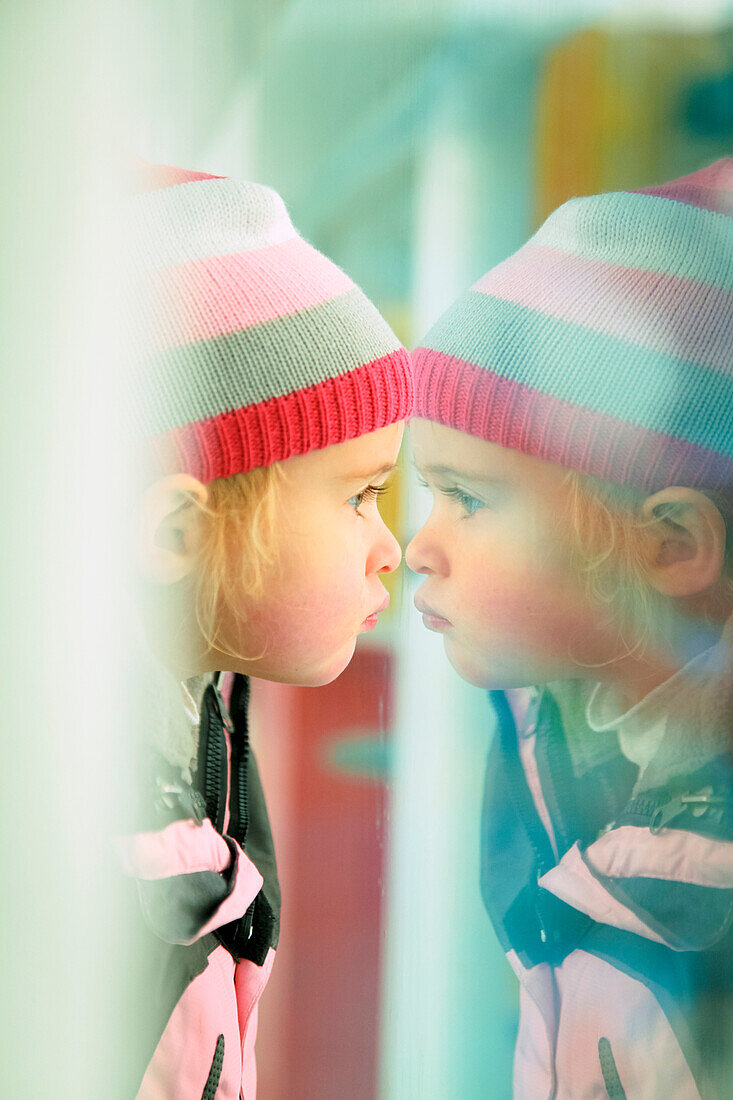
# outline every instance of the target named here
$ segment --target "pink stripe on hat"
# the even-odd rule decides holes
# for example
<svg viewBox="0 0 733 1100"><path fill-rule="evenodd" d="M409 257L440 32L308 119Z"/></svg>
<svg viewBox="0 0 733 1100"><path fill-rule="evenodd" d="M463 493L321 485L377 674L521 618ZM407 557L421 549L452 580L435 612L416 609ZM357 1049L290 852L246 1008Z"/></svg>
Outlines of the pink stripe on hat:
<svg viewBox="0 0 733 1100"><path fill-rule="evenodd" d="M601 260L574 255L529 242L522 250L498 265L475 284L475 291L527 306L540 312L633 342L705 366L731 371L729 327L733 309L733 294L724 288L673 275L617 265Z"/></svg>
<svg viewBox="0 0 733 1100"><path fill-rule="evenodd" d="M339 268L313 249L300 237L292 236L286 240L246 254L230 254L193 261L162 271L152 291L153 301L166 317L166 324L157 330L158 346L175 346L227 334L317 305L354 288L352 280Z"/></svg>
<svg viewBox="0 0 733 1100"><path fill-rule="evenodd" d="M205 173L181 169L161 164L155 165L149 164L140 158L133 158L136 169L136 185L134 189L137 193L142 193L166 188L192 182L210 179L225 178Z"/></svg>
<svg viewBox="0 0 733 1100"><path fill-rule="evenodd" d="M713 212L729 214L733 206L729 195L723 192L690 184L681 183L676 186L669 185L642 189L634 193L644 194L668 199Z"/></svg>
<svg viewBox="0 0 733 1100"><path fill-rule="evenodd" d="M664 184L637 189L635 193L652 195L665 198L723 214L733 214L733 161L729 158L723 158L700 170Z"/></svg>

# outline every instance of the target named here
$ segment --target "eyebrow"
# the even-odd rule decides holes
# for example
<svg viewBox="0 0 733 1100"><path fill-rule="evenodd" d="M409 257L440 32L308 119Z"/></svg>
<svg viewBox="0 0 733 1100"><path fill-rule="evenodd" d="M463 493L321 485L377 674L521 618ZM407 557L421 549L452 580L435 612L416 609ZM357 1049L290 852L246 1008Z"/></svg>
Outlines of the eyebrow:
<svg viewBox="0 0 733 1100"><path fill-rule="evenodd" d="M383 466L376 470L372 470L361 473L350 471L342 475L343 480L357 482L368 481L388 474L394 471L397 467L397 463L390 463Z"/></svg>
<svg viewBox="0 0 733 1100"><path fill-rule="evenodd" d="M457 480L480 482L486 484L496 484L501 483L502 479L479 471L461 470L445 465L434 465L421 466L417 463L413 461L413 466L420 474L441 477L451 477Z"/></svg>

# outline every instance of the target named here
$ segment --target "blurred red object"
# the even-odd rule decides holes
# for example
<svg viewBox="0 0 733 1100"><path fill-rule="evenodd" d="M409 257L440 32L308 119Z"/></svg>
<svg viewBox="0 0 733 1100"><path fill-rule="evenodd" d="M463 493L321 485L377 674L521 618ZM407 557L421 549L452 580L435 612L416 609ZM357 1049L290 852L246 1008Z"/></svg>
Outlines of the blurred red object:
<svg viewBox="0 0 733 1100"><path fill-rule="evenodd" d="M344 1100L373 1100L376 1094L383 914L383 887L387 840L386 734L392 723L394 660L388 649L363 648L336 682L321 688L301 688L257 681L253 693L253 730L274 833L283 897L281 937L273 974L262 1001L257 1049L259 1100Z"/></svg>

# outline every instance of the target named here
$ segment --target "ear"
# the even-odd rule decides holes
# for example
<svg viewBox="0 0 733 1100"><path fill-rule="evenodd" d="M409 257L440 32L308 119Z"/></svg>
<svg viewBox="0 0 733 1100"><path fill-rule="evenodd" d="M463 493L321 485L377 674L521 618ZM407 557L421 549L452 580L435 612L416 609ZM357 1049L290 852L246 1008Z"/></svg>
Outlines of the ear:
<svg viewBox="0 0 733 1100"><path fill-rule="evenodd" d="M145 579L164 585L173 584L185 578L194 567L199 529L200 513L197 504L204 505L208 497L206 486L189 475L179 474L161 478L146 490L140 505L137 544L139 566Z"/></svg>
<svg viewBox="0 0 733 1100"><path fill-rule="evenodd" d="M652 528L654 542L650 567L650 581L659 592L672 598L698 595L711 588L719 579L723 571L726 537L724 519L715 504L700 491L680 487L669 487L647 498L642 507L646 519L658 521Z"/></svg>

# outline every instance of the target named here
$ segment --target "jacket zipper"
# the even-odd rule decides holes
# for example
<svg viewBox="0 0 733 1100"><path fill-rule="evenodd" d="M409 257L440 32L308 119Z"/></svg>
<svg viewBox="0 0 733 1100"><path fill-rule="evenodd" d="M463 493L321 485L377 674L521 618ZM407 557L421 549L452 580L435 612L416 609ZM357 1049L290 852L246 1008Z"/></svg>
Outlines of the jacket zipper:
<svg viewBox="0 0 733 1100"><path fill-rule="evenodd" d="M217 688L217 700L222 720L229 732L232 746L232 781L231 804L232 811L236 810L236 816L233 812L234 823L231 827L231 833L244 849L248 831L248 790L247 777L249 758L249 739L245 722L244 735L237 741L234 737L234 724L226 709L222 696ZM249 683L245 678L243 687L244 695L243 706L246 714L249 700Z"/></svg>
<svg viewBox="0 0 733 1100"><path fill-rule="evenodd" d="M560 721L559 710L554 701L545 696L541 705L554 707L554 711L550 716L549 728L543 745L537 745L544 754L547 768L547 781L543 786L543 792L554 831L558 850L558 857L561 858L575 840L581 836L582 830L578 821L572 818L577 817L576 798L572 783L572 768L569 753ZM541 728L538 711L537 729Z"/></svg>
<svg viewBox="0 0 733 1100"><path fill-rule="evenodd" d="M557 946L558 926L557 902L553 894L547 894L539 885L539 880L545 872L556 865L551 840L537 812L519 756L516 725L510 705L503 692L491 693L499 715L499 733L510 797L528 838L535 860L535 888L533 906L538 928L540 941L549 953L547 957L548 962ZM548 762L550 786L559 779L557 767L561 753L553 753L553 760ZM558 830L557 836L564 838L567 829Z"/></svg>
<svg viewBox="0 0 733 1100"><path fill-rule="evenodd" d="M238 813L237 827L239 832L238 840L244 850L247 837L249 823L248 800L248 784L247 780L250 750L247 717L250 687L248 678L244 678L242 707L244 711L243 735L236 746L236 760L233 759L233 788L232 797ZM254 917L256 902L255 897L242 918L242 927L247 939L252 937L254 925ZM233 738L233 756L235 751Z"/></svg>
<svg viewBox="0 0 733 1100"><path fill-rule="evenodd" d="M530 791L519 758L517 743L517 731L510 705L503 692L490 692L491 696L499 718L499 735L512 802L527 834L535 859L538 878L553 866L555 862L550 839L536 812Z"/></svg>
<svg viewBox="0 0 733 1100"><path fill-rule="evenodd" d="M204 794L208 813L216 829L221 832L223 828L226 804L226 789L222 799L223 759L226 755L226 748L224 743L222 714L217 697L218 693L214 685L209 685L205 690L216 702L216 707L202 707L202 712L205 717L205 729L202 722L201 735L204 739ZM217 712L221 724L217 727L215 712Z"/></svg>
<svg viewBox="0 0 733 1100"><path fill-rule="evenodd" d="M245 716L241 738L235 738L235 727L217 683L211 686L222 731L225 727L229 734L231 749L231 764L230 787L228 794L230 813L228 832L241 846L245 850L249 822L248 813L248 790L247 777L249 758L249 741L246 717L249 700L249 682L246 676L243 680L243 705ZM248 939L252 937L256 899L254 899L241 919L241 927L244 937ZM221 741L221 751L217 759L217 767L221 767L221 752L225 752L223 735Z"/></svg>

